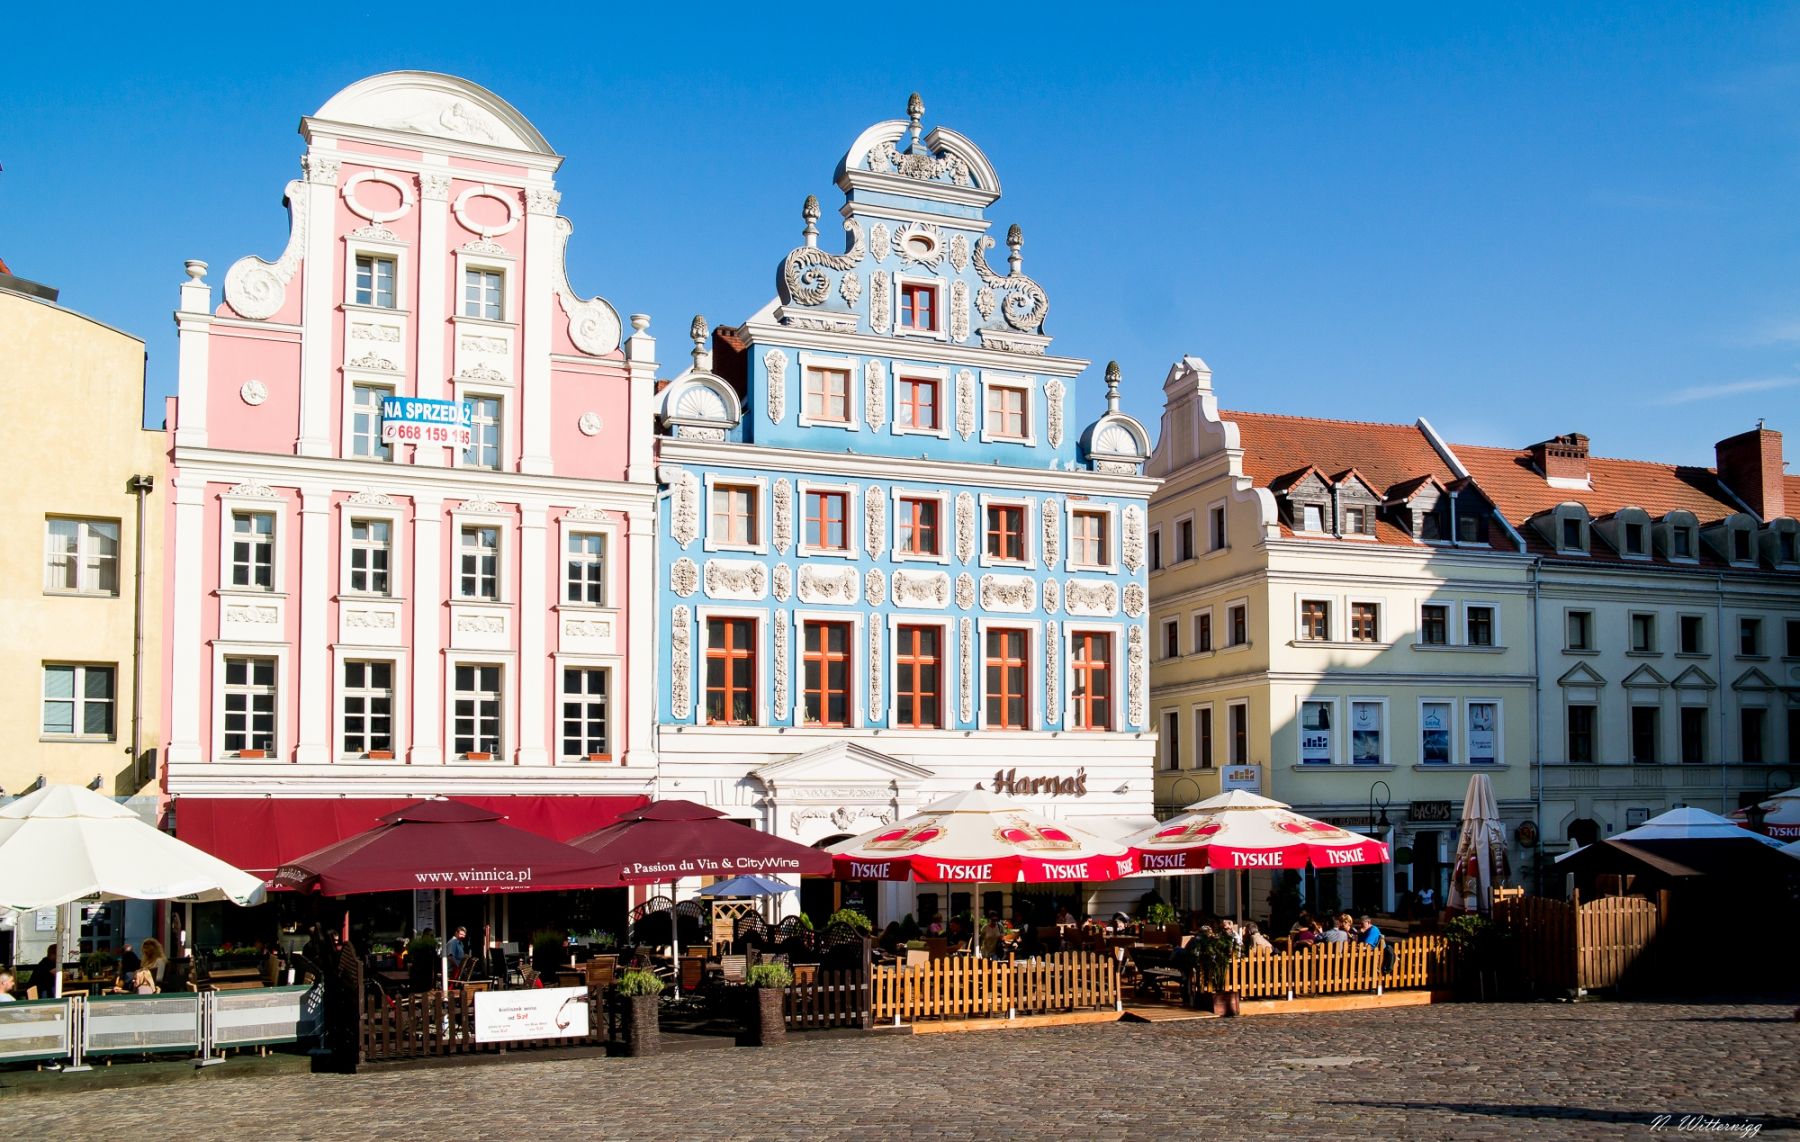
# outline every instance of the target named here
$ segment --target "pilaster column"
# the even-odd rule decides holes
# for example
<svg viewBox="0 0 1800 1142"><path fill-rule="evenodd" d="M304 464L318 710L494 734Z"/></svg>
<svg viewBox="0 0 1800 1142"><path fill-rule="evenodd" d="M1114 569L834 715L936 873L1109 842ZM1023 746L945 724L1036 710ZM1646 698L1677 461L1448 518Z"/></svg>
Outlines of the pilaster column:
<svg viewBox="0 0 1800 1142"><path fill-rule="evenodd" d="M334 311L336 230L335 215L339 162L308 154L300 208L307 212L302 286L300 386L300 412L296 450L298 455L323 457L331 454L331 414L333 390L340 362L332 360Z"/></svg>
<svg viewBox="0 0 1800 1142"><path fill-rule="evenodd" d="M553 470L551 450L551 351L550 322L555 284L558 237L554 225L559 195L550 188L527 188L524 193L526 211L524 275L522 297L520 407L521 440L520 471L526 474L550 474Z"/></svg>
<svg viewBox="0 0 1800 1142"><path fill-rule="evenodd" d="M657 596L655 577L656 540L654 506L646 504L632 508L627 520L627 574L624 578L626 598L625 666L620 679L626 690L625 728L626 738L622 761L626 766L654 766L656 758L653 741L656 688L658 679L655 611Z"/></svg>
<svg viewBox="0 0 1800 1142"><path fill-rule="evenodd" d="M629 393L627 480L634 483L653 483L655 478L654 418L648 407L654 402L657 366L654 337L648 333L650 318L645 314L632 314L629 318L633 333L625 340L624 348L630 376Z"/></svg>
<svg viewBox="0 0 1800 1142"><path fill-rule="evenodd" d="M443 763L443 723L442 692L445 685L443 666L443 613L445 579L442 567L443 533L442 500L429 497L413 498L412 538L413 582L411 653L411 731L409 760L412 765L433 765Z"/></svg>
<svg viewBox="0 0 1800 1142"><path fill-rule="evenodd" d="M546 651L547 627L558 619L546 596L547 573L547 509L539 504L521 504L520 575L516 614L518 629L518 765L523 766L545 766L550 761L546 741L548 710L545 688L550 665Z"/></svg>
<svg viewBox="0 0 1800 1142"><path fill-rule="evenodd" d="M422 172L419 177L419 243L416 254L415 353L414 394L423 399L446 399L446 345L448 336L446 307L451 269L447 246L448 206L450 175L447 168ZM439 445L421 445L414 448L414 464L429 466L448 466L449 450ZM443 163L443 156L426 155L426 164Z"/></svg>
<svg viewBox="0 0 1800 1142"><path fill-rule="evenodd" d="M190 260L185 264L189 279L180 286L180 307L175 316L178 329L178 370L175 445L179 447L203 448L207 446L207 416L210 327L212 323L210 286L202 279L208 266L204 261Z"/></svg>
<svg viewBox="0 0 1800 1142"><path fill-rule="evenodd" d="M194 475L178 474L174 479L174 527L169 542L173 557L169 570L174 584L173 603L166 630L171 650L169 682L171 699L166 764L202 762L208 754L202 743L202 711L211 707L202 686L205 646L202 629L203 611L208 594L205 584L217 581L216 569L210 576L204 566L206 481Z"/></svg>
<svg viewBox="0 0 1800 1142"><path fill-rule="evenodd" d="M302 488L299 536L301 561L299 590L289 596L300 608L299 643L292 649L299 661L298 722L298 744L295 760L302 764L323 764L332 760L332 640L328 627L328 602L335 593L330 559L332 515L329 489Z"/></svg>

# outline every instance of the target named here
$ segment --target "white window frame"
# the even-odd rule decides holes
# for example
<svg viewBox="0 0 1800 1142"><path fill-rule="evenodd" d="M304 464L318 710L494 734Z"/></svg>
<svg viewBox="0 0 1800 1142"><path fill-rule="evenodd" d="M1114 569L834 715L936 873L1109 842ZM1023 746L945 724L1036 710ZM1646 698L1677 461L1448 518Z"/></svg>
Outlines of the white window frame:
<svg viewBox="0 0 1800 1142"><path fill-rule="evenodd" d="M411 311L405 303L411 296L409 279L410 263L408 246L371 239L345 236L344 240L345 252L343 289L342 296L346 314L410 315ZM394 262L394 286L395 306L391 308L356 301L356 260L362 256L390 259Z"/></svg>
<svg viewBox="0 0 1800 1142"><path fill-rule="evenodd" d="M1352 645L1368 647L1385 646L1390 642L1387 636L1387 600L1378 597L1351 595L1345 600L1343 619L1343 641ZM1359 605L1373 606L1375 615L1375 628L1373 640L1356 640L1353 632L1352 609Z"/></svg>
<svg viewBox="0 0 1800 1142"><path fill-rule="evenodd" d="M403 658L393 654L369 654L346 648L336 655L334 665L336 693L333 756L342 761L358 761L389 765L406 757L402 736L406 724L402 705L404 690L403 683L411 681ZM353 662L389 665L392 683L389 691L391 732L390 736L392 759L369 758L368 752L352 753L344 748L347 735L345 724L351 692L347 677L348 666ZM377 693L366 687L360 692L370 694ZM372 736L365 730L364 737Z"/></svg>
<svg viewBox="0 0 1800 1142"><path fill-rule="evenodd" d="M803 427L833 428L848 431L860 431L863 421L861 360L854 356L801 352L798 357L797 423ZM831 369L845 372L847 377L847 420L841 421L813 418L807 410L806 375L809 369Z"/></svg>
<svg viewBox="0 0 1800 1142"><path fill-rule="evenodd" d="M43 519L41 568L44 594L67 597L118 598L123 579L124 547L124 530L120 519L46 513ZM50 586L52 550L51 523L60 521L77 524L76 552L68 558L75 560L78 586L73 589ZM113 539L115 550L112 557L114 589L110 591L87 585L89 577L88 560L102 558L89 554L90 530L93 525L109 525L116 531Z"/></svg>
<svg viewBox="0 0 1800 1142"><path fill-rule="evenodd" d="M350 273L345 293L346 300L356 306L393 311L399 308L399 259L395 254L353 250L346 255ZM393 305L383 305L379 300L379 267L385 264L390 272L390 295ZM360 263L364 260L370 261L371 279L370 300L360 298L361 289L360 280L361 268Z"/></svg>
<svg viewBox="0 0 1800 1142"><path fill-rule="evenodd" d="M1112 571L1117 569L1120 538L1118 505L1114 502L1068 501L1064 509L1065 569L1071 571ZM1101 515L1105 520L1105 526L1103 561L1098 563L1078 562L1075 557L1075 516L1082 513Z"/></svg>
<svg viewBox="0 0 1800 1142"><path fill-rule="evenodd" d="M274 748L262 759L241 759L274 761L290 754L298 743L287 739L288 728L296 724L292 716L289 688L290 672L290 646L283 644L272 644L216 641L213 646L211 685L211 728L212 756L218 760L232 762L240 760L236 752L227 753L224 746L225 728L225 663L228 658L271 658L275 660L275 713Z"/></svg>
<svg viewBox="0 0 1800 1142"><path fill-rule="evenodd" d="M287 592L286 566L288 561L289 518L292 503L284 493L272 498L233 495L228 492L219 496L219 590L221 594L263 598L284 596ZM272 588L266 590L252 586L232 586L233 515L238 512L260 512L274 515Z"/></svg>
<svg viewBox="0 0 1800 1142"><path fill-rule="evenodd" d="M511 513L470 512L460 504L450 511L450 572L449 598L452 603L466 603L478 605L506 605L514 602L516 589L512 570L515 521ZM498 596L492 599L466 596L461 593L460 559L462 552L462 534L465 527L496 527L498 534L497 563L498 573Z"/></svg>
<svg viewBox="0 0 1800 1142"><path fill-rule="evenodd" d="M1295 724L1296 730L1294 764L1305 769L1322 769L1340 764L1345 752L1338 748L1340 743L1338 709L1339 699L1334 696L1320 696L1316 695L1296 695ZM1331 727L1326 731L1330 739L1329 750L1329 761L1322 765L1305 761L1307 752L1304 741L1307 731L1304 724L1304 710L1309 705L1322 705L1328 708Z"/></svg>
<svg viewBox="0 0 1800 1142"><path fill-rule="evenodd" d="M817 482L798 478L796 485L794 511L794 537L797 555L801 557L818 557L851 560L861 559L864 524L857 487L851 483ZM839 549L813 546L807 542L808 496L812 493L841 494L845 499L845 515L844 524L846 547Z"/></svg>
<svg viewBox="0 0 1800 1142"><path fill-rule="evenodd" d="M1041 621L1020 614L1015 619L1001 616L977 618L972 659L976 678L969 680L974 692L975 729L983 731L988 729L985 686L986 636L991 629L1028 631L1025 693L1028 712L1027 725L1020 729L995 730L996 733L1010 734L1038 731L1046 727L1044 703L1044 633Z"/></svg>
<svg viewBox="0 0 1800 1142"><path fill-rule="evenodd" d="M898 336L947 342L948 338L950 286L947 280L936 276L894 272L892 276L891 303L892 309L890 315L891 327ZM934 291L933 302L934 328L929 330L903 325L900 320L901 305L904 289L906 285L928 286Z"/></svg>
<svg viewBox="0 0 1800 1142"><path fill-rule="evenodd" d="M861 613L812 609L795 609L790 616L790 690L792 725L796 728L845 732L866 728L870 723L867 698L867 644L865 636L865 616ZM820 723L807 723L803 720L805 655L805 630L808 623L849 625L850 630L847 642L849 668L846 672L846 690L850 716L842 727L828 727ZM771 681L774 664L772 652L768 660ZM761 623L766 626L776 621L772 615ZM762 677L756 679L759 690L764 689ZM763 640L759 635L759 655Z"/></svg>
<svg viewBox="0 0 1800 1142"><path fill-rule="evenodd" d="M404 597L398 586L404 582L401 556L404 546L402 539L402 525L404 510L398 507L353 504L345 500L340 503L339 520L339 596L366 599L400 600ZM382 522L389 526L388 561L389 590L385 592L355 591L352 586L353 578L354 524L358 521Z"/></svg>
<svg viewBox="0 0 1800 1142"><path fill-rule="evenodd" d="M1463 698L1460 733L1463 739L1462 744L1461 763L1467 765L1477 765L1471 760L1473 752L1469 739L1472 729L1470 722L1470 712L1472 707L1485 704L1494 707L1494 757L1491 764L1482 763L1480 769L1503 768L1507 765L1505 749L1505 716L1503 699L1497 697L1472 696Z"/></svg>
<svg viewBox="0 0 1800 1142"><path fill-rule="evenodd" d="M947 401L953 402L953 391L950 378L950 369L946 366L903 365L896 363L890 371L888 401L891 410L890 431L895 435L915 435L949 439L954 409L947 407ZM939 426L935 429L921 428L903 425L900 420L899 387L904 380L930 380L937 385L936 409Z"/></svg>
<svg viewBox="0 0 1800 1142"><path fill-rule="evenodd" d="M454 448L456 468L466 472L485 472L504 473L508 471L509 458L513 455L510 426L512 401L510 389L496 388L491 380L479 386L457 381L453 383L456 390L455 399L459 404L480 400L492 400L498 403L497 427L498 467L465 462L466 448Z"/></svg>
<svg viewBox="0 0 1800 1142"><path fill-rule="evenodd" d="M1230 529L1228 503L1222 499L1209 503L1207 507L1208 533L1208 553L1230 549ZM1216 512L1219 523L1219 535L1215 536L1213 529ZM1215 538L1221 541L1215 543Z"/></svg>
<svg viewBox="0 0 1800 1142"><path fill-rule="evenodd" d="M1017 445L1031 447L1037 444L1038 385L1035 377L1029 374L983 369L980 376L980 407L977 411L978 419L978 438L981 442ZM1024 435L1020 436L996 435L989 431L988 418L991 391L996 388L1022 391L1024 395L1023 414Z"/></svg>
<svg viewBox="0 0 1800 1142"><path fill-rule="evenodd" d="M707 697L706 679L710 620L748 620L754 625L755 667L752 686L756 715L747 725L721 725L714 728L722 730L765 729L775 724L772 700L776 664L772 651L773 612L751 607L706 606L696 608L691 691L695 698L694 720L697 727L709 727L705 712ZM792 725L798 727L800 707L799 679L800 647L793 639L799 632L797 625L790 634L788 712Z"/></svg>
<svg viewBox="0 0 1800 1142"><path fill-rule="evenodd" d="M398 445L394 443L383 445L381 439L381 422L378 399L373 426L373 446L388 448L388 457L358 454L355 450L356 390L360 387L380 390L381 395L391 397L397 395L397 379L390 375L378 375L361 370L347 369L344 375L344 386L342 395L341 456L347 460L370 463L393 463L397 458Z"/></svg>
<svg viewBox="0 0 1800 1142"><path fill-rule="evenodd" d="M1352 694L1344 699L1347 715L1345 725L1345 763L1348 767L1372 770L1391 768L1394 763L1394 747L1388 698L1384 696L1365 695L1361 696ZM1358 705L1375 705L1379 712L1379 729L1382 747L1380 760L1373 763L1358 763L1355 759L1355 712Z"/></svg>
<svg viewBox="0 0 1800 1142"><path fill-rule="evenodd" d="M770 535L773 529L772 507L768 477L739 473L706 472L703 481L703 499L700 508L704 533L703 551L738 552L765 555L770 551ZM712 506L714 491L721 484L729 486L755 486L756 493L757 542L749 544L725 543L716 538L712 525ZM802 500L797 497L793 509L796 518L792 523L797 529Z"/></svg>
<svg viewBox="0 0 1800 1142"><path fill-rule="evenodd" d="M1461 637L1461 644L1466 646L1504 649L1507 644L1502 636L1501 619L1502 609L1497 601L1480 599L1462 601L1460 605L1460 627L1458 633ZM1484 608L1490 612L1490 626L1491 642L1484 644L1473 643L1469 639L1469 627L1472 610Z"/></svg>
<svg viewBox="0 0 1800 1142"><path fill-rule="evenodd" d="M597 764L619 761L621 754L619 749L620 721L623 712L618 689L621 672L616 661L589 657L556 655L553 660L554 721L555 752L552 760L553 764ZM565 699L564 674L566 670L599 671L605 675L605 750L598 756L588 752L572 755L563 749L569 740L565 730L563 707ZM584 703L588 696L583 694Z"/></svg>
<svg viewBox="0 0 1800 1142"><path fill-rule="evenodd" d="M447 758L454 763L484 765L508 764L520 746L515 739L519 726L516 710L518 680L516 655L510 651L448 653L445 657L443 689L443 740ZM455 687L455 673L458 666L481 667L493 666L500 668L500 703L499 750L488 760L474 759L456 750L455 707L458 692Z"/></svg>
<svg viewBox="0 0 1800 1142"><path fill-rule="evenodd" d="M887 538L888 558L897 563L931 563L946 565L950 564L954 537L953 507L950 493L942 490L919 490L895 486L889 488L890 526ZM938 555L909 553L900 544L900 510L902 500L930 500L937 504Z"/></svg>
<svg viewBox="0 0 1800 1142"><path fill-rule="evenodd" d="M1036 540L1038 513L1037 498L983 493L978 498L976 549L978 566L1020 570L1036 570L1038 566L1039 544ZM986 549L987 518L989 507L1016 507L1022 510L1022 541L1025 557L1021 560L1012 560L990 555Z"/></svg>
<svg viewBox="0 0 1800 1142"><path fill-rule="evenodd" d="M1415 742L1417 765L1431 769L1450 768L1460 764L1462 760L1459 749L1461 734L1458 724L1461 707L1456 698L1444 696L1422 696L1417 699L1417 714ZM1429 705L1442 705L1448 708L1448 717L1451 723L1448 734L1449 757L1444 765L1426 762L1423 737L1425 731L1424 720L1424 709Z"/></svg>
<svg viewBox="0 0 1800 1142"><path fill-rule="evenodd" d="M564 511L558 518L556 532L557 585L557 608L593 612L619 610L619 526L610 518L600 521L570 518L570 511ZM598 535L602 538L603 558L602 593L604 601L597 605L584 602L572 602L567 599L568 540L571 533Z"/></svg>
<svg viewBox="0 0 1800 1142"><path fill-rule="evenodd" d="M453 311L458 320L513 326L518 325L515 282L516 262L511 259L502 259L493 255L470 257L459 252L457 256L455 301ZM467 312L468 296L468 276L472 273L499 275L499 317ZM484 305L486 293L485 287L483 293Z"/></svg>
<svg viewBox="0 0 1800 1142"><path fill-rule="evenodd" d="M119 689L120 673L118 663L45 660L40 665L40 686L37 716L40 740L47 742L117 742L123 704ZM104 670L112 674L111 697L104 702L111 708L110 732L95 735L84 730L86 707L91 703L85 693L85 680L89 671ZM45 724L44 705L52 701L70 704L72 717L70 733L52 732ZM73 689L70 698L52 697L48 694L48 676L52 669L73 670Z"/></svg>
<svg viewBox="0 0 1800 1142"><path fill-rule="evenodd" d="M918 728L898 723L899 676L897 659L899 650L898 630L901 626L916 627L932 627L938 629L940 644L940 723L936 730L955 729L957 715L956 702L961 692L957 675L959 669L954 620L948 617L928 616L908 614L891 614L886 617L887 637L883 650L889 683L886 688L884 724L895 732L935 732L933 727ZM965 684L974 685L971 678Z"/></svg>

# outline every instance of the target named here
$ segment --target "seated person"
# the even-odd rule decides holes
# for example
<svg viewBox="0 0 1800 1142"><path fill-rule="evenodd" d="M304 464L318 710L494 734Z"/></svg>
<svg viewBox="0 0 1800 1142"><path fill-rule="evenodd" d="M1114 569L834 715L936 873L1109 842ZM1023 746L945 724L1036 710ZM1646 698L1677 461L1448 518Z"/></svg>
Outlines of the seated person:
<svg viewBox="0 0 1800 1142"><path fill-rule="evenodd" d="M992 959L1001 956L1004 933L998 912L989 912L986 923L979 934L979 952L982 957Z"/></svg>
<svg viewBox="0 0 1800 1142"><path fill-rule="evenodd" d="M1323 943L1332 944L1345 944L1351 942L1351 917L1346 913L1341 913L1334 917L1332 924L1318 937Z"/></svg>
<svg viewBox="0 0 1800 1142"><path fill-rule="evenodd" d="M14 973L9 970L0 970L0 1002L13 1002L17 1000L14 990L16 985Z"/></svg>
<svg viewBox="0 0 1800 1142"><path fill-rule="evenodd" d="M1365 914L1359 918L1353 933L1355 938L1361 942L1370 946L1381 946L1383 939L1383 935L1381 931L1373 922L1372 918Z"/></svg>
<svg viewBox="0 0 1800 1142"><path fill-rule="evenodd" d="M1062 905L1058 907L1055 919L1055 923L1060 926L1071 925L1078 923L1077 919L1070 911L1066 905Z"/></svg>
<svg viewBox="0 0 1800 1142"><path fill-rule="evenodd" d="M1260 930L1255 921L1246 922L1243 930L1245 953L1249 955L1273 954L1273 947L1271 941Z"/></svg>
<svg viewBox="0 0 1800 1142"><path fill-rule="evenodd" d="M52 944L47 949L43 957L31 967L30 986L36 989L37 998L51 998L55 996L54 983L55 974L58 969L58 945Z"/></svg>

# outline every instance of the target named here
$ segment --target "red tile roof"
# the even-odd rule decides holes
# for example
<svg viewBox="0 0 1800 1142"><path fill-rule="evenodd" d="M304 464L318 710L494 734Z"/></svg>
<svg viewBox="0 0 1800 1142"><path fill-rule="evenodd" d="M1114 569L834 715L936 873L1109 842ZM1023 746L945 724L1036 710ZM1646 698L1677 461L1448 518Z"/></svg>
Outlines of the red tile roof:
<svg viewBox="0 0 1800 1142"><path fill-rule="evenodd" d="M1626 507L1639 507L1655 519L1675 509L1693 512L1703 526L1743 510L1722 487L1712 469L1670 465L1643 461L1590 457L1587 464L1590 489L1553 488L1534 467L1529 451L1452 444L1453 452L1508 519L1516 524L1565 502L1581 502L1595 519L1606 516Z"/></svg>

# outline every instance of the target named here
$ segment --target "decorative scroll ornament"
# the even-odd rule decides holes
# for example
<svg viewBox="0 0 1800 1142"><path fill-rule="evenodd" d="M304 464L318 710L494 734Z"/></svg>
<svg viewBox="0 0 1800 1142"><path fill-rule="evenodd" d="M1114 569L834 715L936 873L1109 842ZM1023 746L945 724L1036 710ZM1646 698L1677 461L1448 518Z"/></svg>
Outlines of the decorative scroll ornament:
<svg viewBox="0 0 1800 1142"><path fill-rule="evenodd" d="M420 195L423 200L448 201L451 183L450 176L443 174L426 173L418 176Z"/></svg>
<svg viewBox="0 0 1800 1142"><path fill-rule="evenodd" d="M1047 401L1048 427L1048 441L1053 448L1060 448L1064 438L1065 412L1064 398L1067 388L1060 379L1053 378L1046 382L1044 389Z"/></svg>
<svg viewBox="0 0 1800 1142"><path fill-rule="evenodd" d="M477 634L505 634L505 621L502 616L471 614L459 616L456 621L454 629L458 632Z"/></svg>
<svg viewBox="0 0 1800 1142"><path fill-rule="evenodd" d="M846 271L853 269L861 260L866 250L860 223L854 218L845 220L844 226L851 238L849 247L843 255L830 255L817 248L817 222L820 216L820 208L816 196L808 195L803 206L805 244L792 250L784 262L782 280L782 299L784 303L811 306L820 305L826 298L831 282L825 270Z"/></svg>
<svg viewBox="0 0 1800 1142"><path fill-rule="evenodd" d="M909 96L907 108L909 119L910 145L902 152L893 140L880 142L870 149L868 161L869 169L876 172L896 172L904 177L919 181L933 181L945 179L957 186L972 187L974 183L965 160L951 154L934 152L921 144L922 118L925 109L921 97L915 92Z"/></svg>
<svg viewBox="0 0 1800 1142"><path fill-rule="evenodd" d="M1144 587L1140 584L1133 583L1126 585L1123 593L1125 613L1130 617L1136 618L1143 614L1146 606L1146 595Z"/></svg>
<svg viewBox="0 0 1800 1142"><path fill-rule="evenodd" d="M1022 577L983 575L980 581L980 595L982 606L991 610L1030 611L1036 608L1035 585L1032 579Z"/></svg>
<svg viewBox="0 0 1800 1142"><path fill-rule="evenodd" d="M959 608L965 610L972 608L975 601L975 584L973 576L966 571L957 576L954 589L955 601Z"/></svg>
<svg viewBox="0 0 1800 1142"><path fill-rule="evenodd" d="M885 425L887 417L886 408L887 380L885 364L882 360L872 358L865 362L865 419L871 428L878 429Z"/></svg>
<svg viewBox="0 0 1800 1142"><path fill-rule="evenodd" d="M995 244L991 236L983 235L972 250L972 260L978 275L986 287L1005 295L998 306L1007 325L1022 333L1040 334L1049 306L1046 293L1034 280L1022 273L1022 230L1015 224L1009 228L1007 239L1010 272L1004 276L994 273L987 264L984 251Z"/></svg>
<svg viewBox="0 0 1800 1142"><path fill-rule="evenodd" d="M870 273L870 291L869 316L871 327L876 333L887 333L891 325L891 306L889 296L889 277L887 273L877 270Z"/></svg>
<svg viewBox="0 0 1800 1142"><path fill-rule="evenodd" d="M868 485L864 496L865 512L865 551L872 556L885 550L885 537L886 529L885 512L886 500L881 488L875 485Z"/></svg>
<svg viewBox="0 0 1800 1142"><path fill-rule="evenodd" d="M885 222L877 221L870 230L870 257L876 262L884 261L889 255L891 251L888 229Z"/></svg>
<svg viewBox="0 0 1800 1142"><path fill-rule="evenodd" d="M282 255L274 264L253 255L237 260L227 273L224 288L225 300L238 315L248 320L263 321L273 317L284 305L286 288L302 261L308 221L308 198L300 192L301 184L297 181L287 184L287 199L290 204L290 236ZM309 181L329 181L335 183L337 163L329 163L330 179L314 178L314 165L327 162L307 156L303 161Z"/></svg>
<svg viewBox="0 0 1800 1142"><path fill-rule="evenodd" d="M1128 704L1130 723L1135 726L1141 726L1146 723L1145 642L1143 626L1134 624L1129 628L1127 661L1128 665Z"/></svg>
<svg viewBox="0 0 1800 1142"><path fill-rule="evenodd" d="M388 495L368 490L352 494L345 502L352 506L387 507L397 507L396 502Z"/></svg>
<svg viewBox="0 0 1800 1142"><path fill-rule="evenodd" d="M957 559L964 563L970 562L974 556L976 516L974 495L966 490L957 494L955 506L955 540Z"/></svg>
<svg viewBox="0 0 1800 1142"><path fill-rule="evenodd" d="M965 269L969 263L970 255L969 243L965 235L958 233L952 236L949 245L949 259L952 266L959 272Z"/></svg>
<svg viewBox="0 0 1800 1142"><path fill-rule="evenodd" d="M969 439L975 428L975 379L972 370L966 369L959 369L956 375L956 428L960 436L965 440Z"/></svg>
<svg viewBox="0 0 1800 1142"><path fill-rule="evenodd" d="M772 491L773 511L772 531L775 548L779 554L786 555L793 543L793 493L790 481L784 478L776 480Z"/></svg>
<svg viewBox="0 0 1800 1142"><path fill-rule="evenodd" d="M706 594L711 597L760 598L765 594L767 574L765 567L760 562L708 560L704 569L704 581Z"/></svg>
<svg viewBox="0 0 1800 1142"><path fill-rule="evenodd" d="M224 494L229 497L268 499L280 499L284 498L281 494L269 486L261 483L252 481L236 484Z"/></svg>
<svg viewBox="0 0 1800 1142"><path fill-rule="evenodd" d="M871 719L884 708L883 693L883 666L881 624L871 621L868 625L868 709L871 714ZM879 571L870 571L871 576L878 575Z"/></svg>
<svg viewBox="0 0 1800 1142"><path fill-rule="evenodd" d="M1046 498L1041 506L1042 542L1043 558L1047 568L1058 562L1060 542L1060 504L1055 498Z"/></svg>
<svg viewBox="0 0 1800 1142"><path fill-rule="evenodd" d="M860 275L854 271L847 271L841 276L839 284L839 292L846 304L854 306L860 298L862 290L862 284Z"/></svg>
<svg viewBox="0 0 1800 1142"><path fill-rule="evenodd" d="M244 381L239 390L240 399L246 404L253 407L262 405L268 397L268 388L261 380L253 379Z"/></svg>
<svg viewBox="0 0 1800 1142"><path fill-rule="evenodd" d="M893 599L898 605L928 606L944 606L949 602L950 578L945 572L922 572L897 569L892 575L891 586Z"/></svg>
<svg viewBox="0 0 1800 1142"><path fill-rule="evenodd" d="M779 601L786 601L792 596L792 570L789 564L779 562L773 569L771 594Z"/></svg>
<svg viewBox="0 0 1800 1142"><path fill-rule="evenodd" d="M964 617L959 620L959 649L960 667L959 690L959 714L964 723L973 721L974 671L973 623L970 617Z"/></svg>
<svg viewBox="0 0 1800 1142"><path fill-rule="evenodd" d="M1045 671L1044 679L1045 685L1044 701L1046 727L1055 727L1060 721L1061 679L1059 669L1059 652L1058 623L1049 620L1044 627Z"/></svg>
<svg viewBox="0 0 1800 1142"><path fill-rule="evenodd" d="M887 587L886 580L881 569L873 568L867 572L865 579L865 600L869 606L880 606L886 601Z"/></svg>
<svg viewBox="0 0 1800 1142"><path fill-rule="evenodd" d="M1129 571L1136 572L1143 566L1145 551L1144 513L1140 506L1127 506L1123 514L1122 562Z"/></svg>
<svg viewBox="0 0 1800 1142"><path fill-rule="evenodd" d="M1057 581L1048 578L1043 584L1042 591L1042 602L1045 612L1049 614L1055 614L1060 607L1060 591Z"/></svg>
<svg viewBox="0 0 1800 1142"><path fill-rule="evenodd" d="M774 676L773 680L774 714L777 719L785 720L789 713L789 643L790 635L787 611L778 609L774 614L773 640L774 644ZM786 598L785 593L779 593L778 598ZM784 564L777 571L785 570Z"/></svg>
<svg viewBox="0 0 1800 1142"><path fill-rule="evenodd" d="M786 373L789 362L787 354L779 348L772 348L763 356L767 377L766 391L767 413L772 423L780 424L785 414L786 384Z"/></svg>
<svg viewBox="0 0 1800 1142"><path fill-rule="evenodd" d="M674 716L679 720L687 720L693 713L691 686L691 644L690 607L678 604L672 611L671 643L672 651L671 703Z"/></svg>
<svg viewBox="0 0 1800 1142"><path fill-rule="evenodd" d="M685 548L697 537L699 528L699 480L693 473L683 470L675 476L672 515L671 534L681 548Z"/></svg>
<svg viewBox="0 0 1800 1142"><path fill-rule="evenodd" d="M486 236L482 236L472 240L459 248L459 252L492 257L512 257L512 253L503 245Z"/></svg>
<svg viewBox="0 0 1800 1142"><path fill-rule="evenodd" d="M554 290L569 321L568 335L575 348L589 356L603 356L611 353L619 348L622 329L618 314L604 298L581 299L569 283L566 261L567 242L573 228L569 220L560 216L553 219L557 236L556 245Z"/></svg>
<svg viewBox="0 0 1800 1142"><path fill-rule="evenodd" d="M970 329L968 295L967 283L959 279L952 283L950 294L950 333L953 340L958 343L966 342L969 336Z"/></svg>

